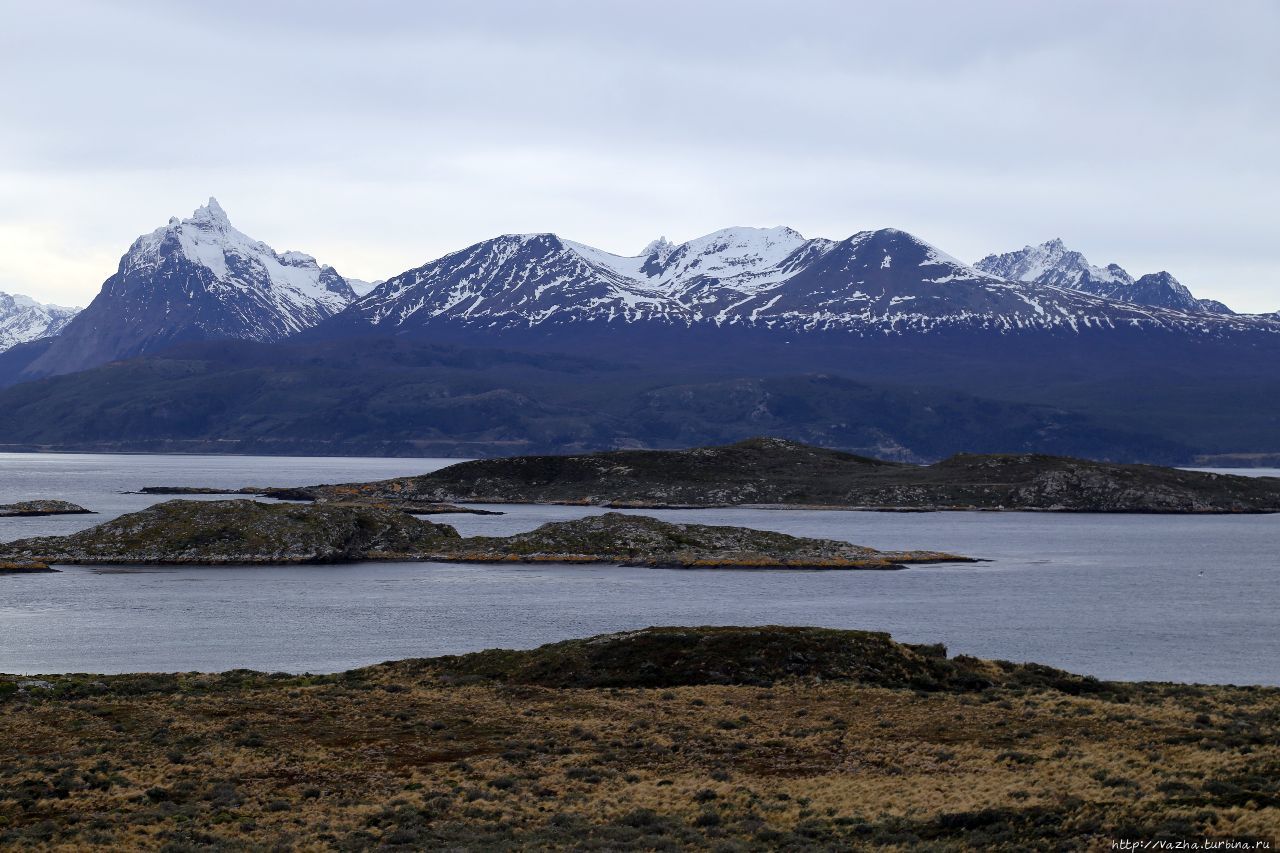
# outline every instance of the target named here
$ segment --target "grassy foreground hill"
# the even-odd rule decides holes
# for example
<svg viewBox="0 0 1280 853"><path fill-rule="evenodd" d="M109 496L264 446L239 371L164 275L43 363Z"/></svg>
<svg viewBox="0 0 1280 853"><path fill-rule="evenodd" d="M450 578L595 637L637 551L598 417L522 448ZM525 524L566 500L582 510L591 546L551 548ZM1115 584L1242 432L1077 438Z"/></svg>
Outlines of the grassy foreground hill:
<svg viewBox="0 0 1280 853"><path fill-rule="evenodd" d="M0 845L84 850L585 849L847 850L867 847L1010 850L1107 849L1115 839L1280 838L1280 689L1099 682L1044 667L947 657L940 646L905 646L877 633L794 628L668 628L571 641L527 651L403 661L323 677L252 673L0 678Z"/></svg>

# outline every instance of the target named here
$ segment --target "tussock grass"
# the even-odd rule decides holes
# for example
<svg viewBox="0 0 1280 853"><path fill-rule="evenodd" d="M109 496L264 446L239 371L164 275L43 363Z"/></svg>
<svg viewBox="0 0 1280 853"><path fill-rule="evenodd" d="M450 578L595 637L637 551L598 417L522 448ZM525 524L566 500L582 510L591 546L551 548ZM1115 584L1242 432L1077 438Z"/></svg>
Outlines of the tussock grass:
<svg viewBox="0 0 1280 853"><path fill-rule="evenodd" d="M1037 670L1035 684L1016 668L980 661L992 684L944 683L927 690L871 672L891 660L940 660L871 633L819 632L825 643L844 638L863 663L840 677L785 673L760 684L760 647L789 642L804 653L804 634L760 630L757 645L742 642L742 629L666 629L511 653L395 663L321 678L254 674L48 677L50 686L0 691L0 843L11 846L80 849L646 849L1098 849L1114 838L1280 836L1280 690L1096 683L1084 692L1063 674ZM672 636L697 650L660 686L625 681L609 669L668 649ZM717 644L726 636L745 648L737 662ZM610 683L584 687L593 661ZM730 676L718 684L705 677L711 665Z"/></svg>

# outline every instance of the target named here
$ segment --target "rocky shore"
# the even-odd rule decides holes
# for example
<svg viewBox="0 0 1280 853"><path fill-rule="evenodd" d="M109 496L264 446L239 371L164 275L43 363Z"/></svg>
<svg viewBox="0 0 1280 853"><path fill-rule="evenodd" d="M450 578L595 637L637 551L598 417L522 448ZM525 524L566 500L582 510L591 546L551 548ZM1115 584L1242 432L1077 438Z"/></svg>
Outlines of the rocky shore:
<svg viewBox="0 0 1280 853"><path fill-rule="evenodd" d="M0 517L10 517L43 516L69 514L95 514L92 511L70 502L58 500L32 500L0 505Z"/></svg>
<svg viewBox="0 0 1280 853"><path fill-rule="evenodd" d="M913 563L968 562L968 558L931 551L884 552L839 541L803 538L745 528L674 524L640 516L612 513L570 521L548 523L530 532L507 537L460 537L453 527L415 518L395 508L358 503L266 504L248 500L208 501L172 500L68 536L31 538L0 545L0 559L77 564L256 564L349 562L363 560L409 560L487 563L534 562L614 564L659 567L694 568L740 567L836 569L890 569Z"/></svg>
<svg viewBox="0 0 1280 853"><path fill-rule="evenodd" d="M1280 511L1280 479L1217 474L1146 465L1125 465L1035 454L959 455L928 466L893 463L777 439L753 439L732 445L685 450L617 451L578 455L513 457L462 462L426 475L357 484L325 485L290 490L295 498L322 501L366 500L473 503L555 503L628 507L710 507L744 505L887 510L1011 510L1124 513L1266 513Z"/></svg>
<svg viewBox="0 0 1280 853"><path fill-rule="evenodd" d="M525 651L494 650L452 657L396 661L331 675L266 673L0 676L0 846L17 849L336 850L796 850L906 849L1016 851L1109 848L1114 840L1280 841L1280 689L1106 682L1044 666L949 656L944 646L900 644L884 633L813 628L670 627L572 640Z"/></svg>

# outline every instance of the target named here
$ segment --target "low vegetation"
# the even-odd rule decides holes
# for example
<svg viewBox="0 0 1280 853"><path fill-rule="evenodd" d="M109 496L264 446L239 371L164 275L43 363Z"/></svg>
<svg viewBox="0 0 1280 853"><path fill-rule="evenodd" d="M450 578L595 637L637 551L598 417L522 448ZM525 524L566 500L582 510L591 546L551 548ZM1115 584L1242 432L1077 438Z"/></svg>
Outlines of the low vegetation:
<svg viewBox="0 0 1280 853"><path fill-rule="evenodd" d="M1280 838L1280 689L1104 683L1042 667L947 657L942 647L900 645L882 634L807 629L687 628L650 630L561 643L534 650L395 662L330 676L253 674L0 677L0 845L85 850L387 849L846 850L851 848L1028 850L1105 849L1116 839Z"/></svg>

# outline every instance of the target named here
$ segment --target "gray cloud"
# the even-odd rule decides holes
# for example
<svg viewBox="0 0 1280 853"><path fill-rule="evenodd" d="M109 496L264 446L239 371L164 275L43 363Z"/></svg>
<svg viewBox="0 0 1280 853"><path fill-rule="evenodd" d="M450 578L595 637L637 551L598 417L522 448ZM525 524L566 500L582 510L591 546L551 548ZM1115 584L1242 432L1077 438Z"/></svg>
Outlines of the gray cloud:
<svg viewBox="0 0 1280 853"><path fill-rule="evenodd" d="M10 84L0 105L0 287L60 302L87 302L132 238L216 194L241 228L281 248L303 248L353 276L381 278L497 232L551 230L616 251L634 251L659 233L682 240L730 224L789 224L808 234L834 236L884 224L905 228L966 259L1059 235L1098 263L1119 262L1136 274L1166 267L1196 291L1249 311L1280 309L1280 285L1271 255L1278 226L1280 123L1280 7L1264 0L1216 4L1180 2L838 2L248 3L7 3L0 1L0 73Z"/></svg>

